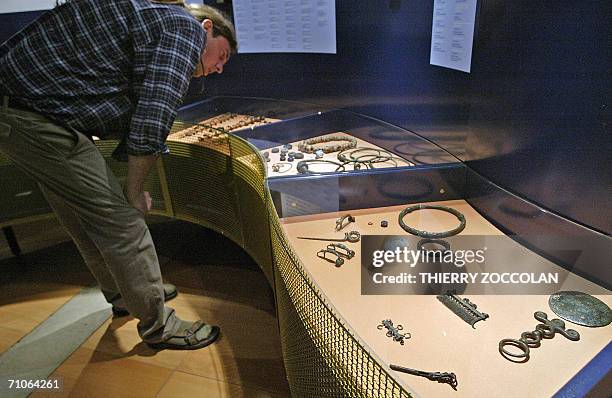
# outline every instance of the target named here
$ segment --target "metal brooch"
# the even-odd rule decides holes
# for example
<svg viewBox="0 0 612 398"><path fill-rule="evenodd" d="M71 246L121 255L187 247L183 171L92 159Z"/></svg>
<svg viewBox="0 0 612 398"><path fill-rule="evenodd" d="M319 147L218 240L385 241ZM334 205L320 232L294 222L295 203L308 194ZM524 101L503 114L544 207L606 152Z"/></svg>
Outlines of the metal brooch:
<svg viewBox="0 0 612 398"><path fill-rule="evenodd" d="M386 337L392 337L394 341L400 342L400 345L404 345L404 339L411 339L411 333L400 333L401 330L403 330L403 326L399 324L395 327L390 319L387 319L382 321L377 327L378 330L382 330L383 328L387 329Z"/></svg>
<svg viewBox="0 0 612 398"><path fill-rule="evenodd" d="M580 337L579 333L572 329L565 329L565 323L559 319L548 320L547 314L541 311L534 312L535 319L543 323L536 325L536 330L529 332L523 332L520 339L502 339L499 343L499 352L505 358L513 362L522 363L529 360L530 352L530 348L536 348L541 345L540 341L543 339L552 339L557 332L572 341L578 341ZM514 353L509 351L504 347L509 345L520 349L522 353Z"/></svg>
<svg viewBox="0 0 612 398"><path fill-rule="evenodd" d="M317 256L320 258L332 263L334 263L336 267L339 267L344 264L344 260L341 255L337 252L335 250L326 248L327 249L322 249L317 252ZM336 259L328 258L327 254L336 256Z"/></svg>
<svg viewBox="0 0 612 398"><path fill-rule="evenodd" d="M488 319L489 315L481 312L477 310L477 306L466 298L462 299L449 290L446 294L437 296L437 299L441 302L454 313L474 328L474 324L479 321Z"/></svg>
<svg viewBox="0 0 612 398"><path fill-rule="evenodd" d="M337 219L336 222L335 231L339 231L341 230L348 225L353 222L355 222L355 217L349 214L348 214Z"/></svg>
<svg viewBox="0 0 612 398"><path fill-rule="evenodd" d="M355 251L354 251L350 249L345 245L341 243L330 243L332 244L328 244L326 249L334 251L338 256L348 259L352 259L355 255Z"/></svg>

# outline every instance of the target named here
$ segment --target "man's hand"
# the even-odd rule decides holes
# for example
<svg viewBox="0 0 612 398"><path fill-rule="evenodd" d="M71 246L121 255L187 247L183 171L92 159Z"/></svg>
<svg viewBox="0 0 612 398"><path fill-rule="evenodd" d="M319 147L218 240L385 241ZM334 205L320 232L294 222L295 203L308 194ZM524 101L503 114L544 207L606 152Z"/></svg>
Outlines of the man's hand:
<svg viewBox="0 0 612 398"><path fill-rule="evenodd" d="M151 210L152 206L152 200L150 195L148 191L138 193L134 194L128 194L126 191L126 198L129 204L140 211L144 214Z"/></svg>
<svg viewBox="0 0 612 398"><path fill-rule="evenodd" d="M143 190L144 180L155 163L157 155L140 156L140 157L130 155L128 161L128 170L127 181L124 193L129 204L140 211L145 214L151 209L152 201L149 192Z"/></svg>

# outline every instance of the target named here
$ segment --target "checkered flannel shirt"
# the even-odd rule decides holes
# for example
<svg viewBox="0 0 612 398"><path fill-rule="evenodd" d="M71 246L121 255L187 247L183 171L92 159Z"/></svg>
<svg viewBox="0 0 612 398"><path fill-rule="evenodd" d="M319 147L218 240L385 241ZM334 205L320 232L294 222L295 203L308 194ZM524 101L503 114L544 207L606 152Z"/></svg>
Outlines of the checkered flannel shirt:
<svg viewBox="0 0 612 398"><path fill-rule="evenodd" d="M66 127L103 138L120 138L121 142L113 155L124 161L129 154L138 156L168 152L165 141L205 44L205 33L197 20L181 7L151 3L147 0L70 0L65 4L53 9L0 45L0 94L11 96L17 103L40 113Z"/></svg>

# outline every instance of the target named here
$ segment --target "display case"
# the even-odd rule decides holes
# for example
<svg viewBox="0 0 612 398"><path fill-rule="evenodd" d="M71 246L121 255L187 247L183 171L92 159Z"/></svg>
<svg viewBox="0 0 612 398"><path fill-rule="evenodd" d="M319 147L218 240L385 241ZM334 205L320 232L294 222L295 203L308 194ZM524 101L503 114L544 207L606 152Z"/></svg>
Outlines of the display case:
<svg viewBox="0 0 612 398"><path fill-rule="evenodd" d="M338 109L323 109L312 105L262 99L221 97L184 107L168 139L170 154L160 159L146 186L153 196L154 213L200 224L222 233L243 247L261 267L274 291L285 366L292 393L295 397L522 396L549 396L591 391L609 370L611 359L609 315L611 274L605 259L611 254L610 238L551 214L482 178L445 150L411 132L370 117ZM407 248L441 253L489 246L488 262L457 267L442 260L430 264L433 274L448 274L450 279L416 284L391 282L384 289L371 284L379 270L372 261L374 251ZM548 304L556 291L579 291L601 300L601 328L546 322L540 311L550 320L557 317ZM472 284L464 275L512 273L561 276L546 289L520 290L501 284ZM49 209L14 194L30 187L27 179L13 181L16 188L3 194L2 203L12 204L3 221L7 224L47 214ZM115 142L99 141L98 146L120 178L126 167L109 159ZM400 276L400 261L388 262L385 276ZM3 159L3 174L11 176L13 166ZM390 364L422 372L392 370ZM289 170L275 168L279 163L292 164ZM519 356L507 358L502 349ZM545 333L535 325L548 325ZM520 356L526 346L531 355Z"/></svg>

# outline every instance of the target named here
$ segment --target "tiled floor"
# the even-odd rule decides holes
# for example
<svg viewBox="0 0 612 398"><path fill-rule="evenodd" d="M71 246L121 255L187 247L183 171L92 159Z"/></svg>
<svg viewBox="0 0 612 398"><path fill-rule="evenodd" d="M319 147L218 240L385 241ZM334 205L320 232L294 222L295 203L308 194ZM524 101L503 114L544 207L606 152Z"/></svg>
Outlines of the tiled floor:
<svg viewBox="0 0 612 398"><path fill-rule="evenodd" d="M194 225L178 222L155 223L151 228L156 244L165 281L178 285L181 294L170 304L182 319L201 319L219 325L222 331L221 339L211 346L197 351L155 351L141 343L136 331L136 320L130 317L109 319L51 375L63 379L64 387L62 394L37 392L32 396L117 397L286 397L290 395L285 377L271 289L257 266L240 248L224 237ZM24 254L21 261L10 259L0 260L0 350L4 351L78 292L80 287L94 283L72 243L66 242L41 250ZM0 244L0 254L6 254L3 240ZM29 239L27 244L36 247L35 240ZM62 240L60 231L56 240Z"/></svg>

